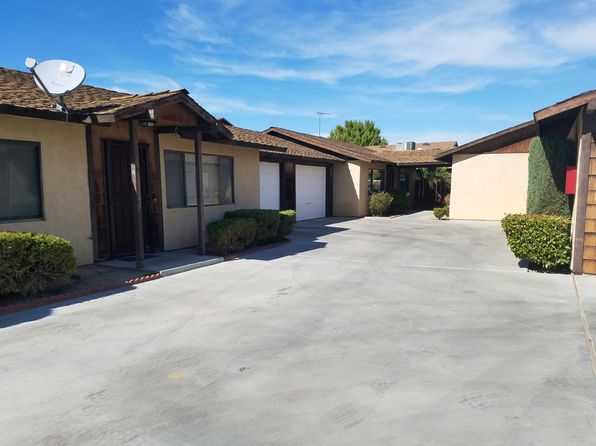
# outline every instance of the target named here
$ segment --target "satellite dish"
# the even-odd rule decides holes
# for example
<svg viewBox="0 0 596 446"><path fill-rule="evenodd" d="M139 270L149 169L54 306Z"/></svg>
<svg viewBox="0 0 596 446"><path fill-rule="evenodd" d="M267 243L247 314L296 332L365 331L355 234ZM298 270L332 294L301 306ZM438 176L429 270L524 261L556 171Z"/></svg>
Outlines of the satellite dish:
<svg viewBox="0 0 596 446"><path fill-rule="evenodd" d="M27 58L25 62L26 67L33 73L36 85L50 97L55 96L59 97L58 101L55 105L59 110L67 112L64 102L64 97L82 84L86 75L84 68L80 65L74 62L63 60L49 60L38 63L35 59Z"/></svg>

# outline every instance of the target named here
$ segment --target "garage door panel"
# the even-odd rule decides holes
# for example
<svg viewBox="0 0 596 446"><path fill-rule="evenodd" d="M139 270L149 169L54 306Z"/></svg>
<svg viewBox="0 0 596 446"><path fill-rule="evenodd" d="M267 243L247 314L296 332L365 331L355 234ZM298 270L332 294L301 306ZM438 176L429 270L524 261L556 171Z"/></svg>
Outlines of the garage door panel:
<svg viewBox="0 0 596 446"><path fill-rule="evenodd" d="M297 220L305 220L325 217L326 213L326 167L314 166L296 165L296 202Z"/></svg>
<svg viewBox="0 0 596 446"><path fill-rule="evenodd" d="M280 209L280 163L260 162L259 170L260 182L260 205L261 209Z"/></svg>

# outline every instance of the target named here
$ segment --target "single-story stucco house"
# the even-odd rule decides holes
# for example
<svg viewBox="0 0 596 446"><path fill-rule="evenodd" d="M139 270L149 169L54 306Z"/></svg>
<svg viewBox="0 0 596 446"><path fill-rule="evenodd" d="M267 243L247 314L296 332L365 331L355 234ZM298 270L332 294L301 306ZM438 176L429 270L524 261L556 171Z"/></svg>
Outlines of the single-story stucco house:
<svg viewBox="0 0 596 446"><path fill-rule="evenodd" d="M567 190L572 206L572 257L571 268L573 272L596 274L596 147L594 138L596 133L596 89L567 99L535 112L532 120L442 153L437 158L452 162L452 177L450 218L494 220L500 219L507 213L526 213L529 169L528 158L530 142L534 136L553 136L571 141L568 157L568 183L573 190Z"/></svg>
<svg viewBox="0 0 596 446"><path fill-rule="evenodd" d="M455 146L455 142L419 144L420 150L397 150L395 146L377 146L365 147L277 127L270 127L264 133L310 149L310 155L301 157L302 161L296 161L296 157L290 148L284 152L274 154L262 153L261 157L264 162L281 164L283 182L293 184L298 188L303 184L307 187L313 181L324 184L327 191L326 197L321 196L319 200L325 199L325 205L319 205L319 216L363 216L368 214L368 199L371 190L399 190L408 191L412 197L416 197L417 178L416 169L420 167L441 166L448 166L449 162L436 159L436 155ZM302 181L296 179L302 170L309 175L319 177L309 180ZM318 173L313 169L299 167L308 164L304 160L309 157L311 166L320 166ZM323 172L323 165L327 165L327 172ZM288 162L298 167L287 167ZM298 199L296 206L298 210L301 204ZM316 153L325 154L325 158L318 154L318 160Z"/></svg>
<svg viewBox="0 0 596 446"><path fill-rule="evenodd" d="M271 151L285 149L237 139L229 130L198 104L183 90L144 94L130 94L83 85L66 97L69 114L53 109L53 100L36 88L32 74L0 67L0 230L37 232L58 235L71 241L79 265L134 254L141 265L145 251L173 250L198 245L204 252L206 223L221 218L226 211L238 208L260 208L259 174L260 149L264 147Z"/></svg>

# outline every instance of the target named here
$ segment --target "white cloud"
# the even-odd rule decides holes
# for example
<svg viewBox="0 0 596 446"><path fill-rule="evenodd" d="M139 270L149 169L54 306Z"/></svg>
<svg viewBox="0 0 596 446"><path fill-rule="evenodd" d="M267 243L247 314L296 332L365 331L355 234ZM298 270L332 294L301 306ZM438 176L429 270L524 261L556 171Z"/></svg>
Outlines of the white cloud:
<svg viewBox="0 0 596 446"><path fill-rule="evenodd" d="M589 18L582 21L565 23L562 26L550 27L543 31L544 38L554 46L568 53L579 55L588 53L592 55L596 54L596 39L592 38L596 29L596 18Z"/></svg>
<svg viewBox="0 0 596 446"><path fill-rule="evenodd" d="M162 37L151 42L170 46L186 64L195 66L197 72L222 76L248 76L277 81L302 80L332 84L340 80L364 74L384 79L397 79L407 76L424 76L441 67L457 67L463 70L505 70L504 77L510 70L528 70L554 67L584 56L579 49L596 50L596 44L585 37L595 26L596 22L584 18L573 26L558 26L570 19L557 16L548 23L533 23L531 16L518 14L523 2L511 0L456 0L400 3L373 9L365 3L346 2L321 16L283 2L261 3L242 2L242 9L236 7L242 0L226 0L222 8L215 8L203 3L200 10L183 3L166 12L164 24L157 34ZM497 79L486 80L463 73L462 78L447 85L421 83L403 88L403 92L429 92L455 94L481 89ZM575 3L575 10L585 11L584 1ZM532 6L541 9L542 3L538 2ZM549 29L543 35L536 29Z"/></svg>
<svg viewBox="0 0 596 446"><path fill-rule="evenodd" d="M249 101L239 98L213 94L204 89L198 89L190 94L199 104L214 114L219 115L224 115L228 113L240 112L253 113L261 115L280 116L315 116L314 111L302 110L297 108L285 106L265 101L259 102Z"/></svg>
<svg viewBox="0 0 596 446"><path fill-rule="evenodd" d="M109 71L101 71L97 72L93 72L93 77L101 80L98 85L106 84L107 82L113 83L114 87L106 87L117 91L138 93L153 92L165 90L176 90L182 88L178 82L168 77L147 72Z"/></svg>

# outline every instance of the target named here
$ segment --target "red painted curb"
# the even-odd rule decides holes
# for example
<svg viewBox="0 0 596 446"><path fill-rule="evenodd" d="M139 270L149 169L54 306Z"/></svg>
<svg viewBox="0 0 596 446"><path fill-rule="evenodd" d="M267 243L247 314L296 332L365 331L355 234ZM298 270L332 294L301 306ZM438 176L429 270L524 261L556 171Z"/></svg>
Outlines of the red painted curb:
<svg viewBox="0 0 596 446"><path fill-rule="evenodd" d="M159 273L138 277L118 283L83 289L76 291L67 292L52 296L48 296L25 302L18 303L0 308L0 316L40 307L46 305L78 298L97 293L114 289L121 288L154 280L161 278Z"/></svg>

